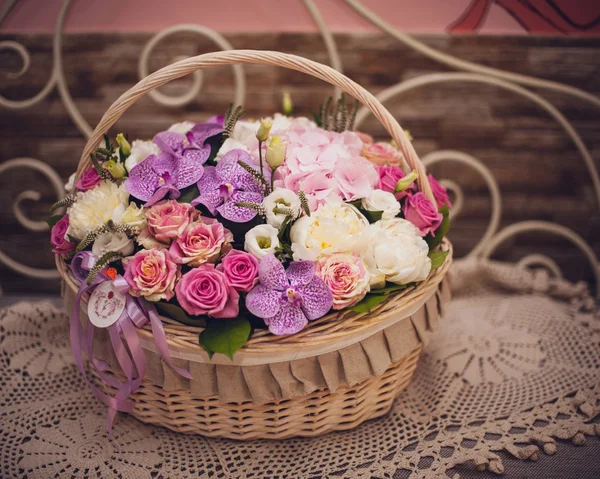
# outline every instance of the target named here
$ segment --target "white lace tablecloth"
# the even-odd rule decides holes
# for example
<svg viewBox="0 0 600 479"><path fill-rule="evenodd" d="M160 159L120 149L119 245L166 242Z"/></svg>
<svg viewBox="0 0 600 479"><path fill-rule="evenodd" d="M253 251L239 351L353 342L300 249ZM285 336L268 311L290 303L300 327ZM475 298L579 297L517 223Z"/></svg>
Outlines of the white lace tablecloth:
<svg viewBox="0 0 600 479"><path fill-rule="evenodd" d="M160 428L147 426L128 416L119 416L113 429L117 448L106 439L105 409L88 389L73 362L68 341L68 320L65 313L50 303L20 303L0 310L0 478L61 478L140 478L153 477L169 479L205 477L226 478L291 478L328 477L344 478L403 477L413 471L415 477L452 477L454 466L470 462L480 469L499 473L504 470L499 451L506 451L520 459L534 459L540 454L556 453L556 439L571 439L575 444L585 442L585 436L600 435L600 426L592 421L600 412L600 316L585 287L548 277L547 273L521 270L513 266L487 262L458 262L452 271L454 298L443 322L428 344L411 385L399 398L388 416L365 424L355 430L307 440L237 442L182 435Z"/></svg>

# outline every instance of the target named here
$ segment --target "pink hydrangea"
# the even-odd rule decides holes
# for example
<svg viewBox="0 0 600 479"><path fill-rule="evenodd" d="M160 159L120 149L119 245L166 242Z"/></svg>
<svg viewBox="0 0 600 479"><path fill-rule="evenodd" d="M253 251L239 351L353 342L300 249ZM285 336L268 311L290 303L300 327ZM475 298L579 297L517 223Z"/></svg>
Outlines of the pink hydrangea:
<svg viewBox="0 0 600 479"><path fill-rule="evenodd" d="M146 211L146 218L148 222L148 231L156 240L162 243L169 244L172 240L180 237L190 223L196 219L199 213L194 207L187 203L180 203L174 200L167 200L157 203Z"/></svg>
<svg viewBox="0 0 600 479"><path fill-rule="evenodd" d="M176 238L171 245L170 250L171 256L176 263L185 264L192 267L196 267L204 263L215 263L219 257L227 253L231 248L231 243L233 240L233 234L215 219L204 217L200 217L197 221L189 224L180 237Z"/></svg>
<svg viewBox="0 0 600 479"><path fill-rule="evenodd" d="M168 301L174 296L174 287L181 275L179 266L174 262L170 258L167 250L152 249L153 250L141 250L132 257L124 259L125 272L124 277L130 287L129 291L133 296L144 297L149 301L155 302L162 299Z"/></svg>

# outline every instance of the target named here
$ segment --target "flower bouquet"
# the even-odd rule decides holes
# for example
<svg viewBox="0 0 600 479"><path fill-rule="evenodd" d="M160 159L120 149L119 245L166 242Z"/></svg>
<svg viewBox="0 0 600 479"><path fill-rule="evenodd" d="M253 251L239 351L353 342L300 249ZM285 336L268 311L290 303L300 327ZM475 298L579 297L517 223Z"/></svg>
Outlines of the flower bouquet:
<svg viewBox="0 0 600 479"><path fill-rule="evenodd" d="M245 119L241 106L201 123L181 122L154 136L153 140L133 140L120 132L112 142L108 136L91 152L90 161L67 185L68 195L52 208L66 207L66 214L51 217L53 250L68 286L64 297L72 307L71 340L77 364L87 380L82 351L90 360L94 377L89 383L97 397L109 406L109 430L116 411L130 412L144 420L182 431L241 438L309 435L346 427L385 412L394 396L408 382L426 332L434 324L445 296L441 282L449 264L450 244L443 239L449 227L450 201L446 191L430 174L427 178L410 167L404 152L391 142L377 142L352 128L358 103L350 109L343 94L336 102L327 101L311 119L280 114L257 121ZM308 417L307 401L315 396L331 405L365 389L387 395L382 404L356 406L362 417L343 423L330 416L325 427L292 426L286 418L257 428L255 416L250 430L231 415L253 407L256 416L281 415L281 409L297 408ZM213 412L210 420L198 411L200 402ZM418 185L429 183L428 195Z"/></svg>

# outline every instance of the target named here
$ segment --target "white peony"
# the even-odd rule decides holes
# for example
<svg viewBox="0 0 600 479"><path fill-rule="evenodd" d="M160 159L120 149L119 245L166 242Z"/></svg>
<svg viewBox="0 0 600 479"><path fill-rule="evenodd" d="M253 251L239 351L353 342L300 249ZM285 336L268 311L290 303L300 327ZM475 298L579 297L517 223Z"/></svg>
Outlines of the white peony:
<svg viewBox="0 0 600 479"><path fill-rule="evenodd" d="M135 140L131 146L131 151L130 155L125 162L125 166L128 172L135 166L151 155L160 155L161 151L157 145L151 141Z"/></svg>
<svg viewBox="0 0 600 479"><path fill-rule="evenodd" d="M421 236L418 228L405 219L395 218L388 220L381 220L369 226L370 236L368 246L363 257L371 275L371 287L376 288L384 285L386 281L398 284L405 284L425 280L431 269L431 261L428 255L429 249L427 244Z"/></svg>
<svg viewBox="0 0 600 479"><path fill-rule="evenodd" d="M195 123L190 121L185 121L181 122L175 123L170 126L167 131L172 132L183 134L185 134L192 129L195 125Z"/></svg>
<svg viewBox="0 0 600 479"><path fill-rule="evenodd" d="M144 209L137 206L134 202L130 202L129 206L126 209L121 219L122 223L137 227L141 230L146 226L147 222Z"/></svg>
<svg viewBox="0 0 600 479"><path fill-rule="evenodd" d="M275 254L277 248L280 244L278 236L278 230L269 224L262 224L254 227L246 233L245 238L244 249L259 260L267 254Z"/></svg>
<svg viewBox="0 0 600 479"><path fill-rule="evenodd" d="M290 231L291 246L294 260L306 260L315 261L322 255L328 255L335 252L352 252L360 254L365 250L368 239L368 231L369 221L353 206L344 202L337 196L332 195L309 216L304 216L295 222Z"/></svg>
<svg viewBox="0 0 600 479"><path fill-rule="evenodd" d="M232 138L227 138L222 145L217 153L216 157L219 159L224 155L229 152L235 149L240 149L244 151L249 152L249 148L244 144L239 141Z"/></svg>
<svg viewBox="0 0 600 479"><path fill-rule="evenodd" d="M284 188L278 187L264 199L263 204L265 211L267 222L269 224L276 228L280 228L287 216L282 213L276 213L274 209L283 209L283 208L292 210L292 215L294 219L299 215L301 207L301 203L296 193Z"/></svg>
<svg viewBox="0 0 600 479"><path fill-rule="evenodd" d="M123 254L123 256L127 256L133 253L134 247L133 241L124 233L106 233L97 237L92 246L92 251L96 256L100 257L109 252L118 252Z"/></svg>
<svg viewBox="0 0 600 479"><path fill-rule="evenodd" d="M125 188L124 184L118 185L110 181L103 181L95 187L84 192L77 193L76 202L68 208L70 227L69 225L68 234L76 238L81 239L89 232L95 228L104 224L110 220L120 223L128 205L129 195Z"/></svg>
<svg viewBox="0 0 600 479"><path fill-rule="evenodd" d="M393 193L384 191L379 189L374 189L367 197L362 199L362 207L369 211L382 211L382 215L381 219L384 220L391 219L397 216L400 212L401 208L400 204Z"/></svg>

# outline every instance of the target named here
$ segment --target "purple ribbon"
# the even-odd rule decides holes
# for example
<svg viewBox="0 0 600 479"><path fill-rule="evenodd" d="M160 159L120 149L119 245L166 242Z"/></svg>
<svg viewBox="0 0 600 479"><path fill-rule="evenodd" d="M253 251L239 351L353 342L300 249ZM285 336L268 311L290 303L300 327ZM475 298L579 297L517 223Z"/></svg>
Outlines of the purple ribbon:
<svg viewBox="0 0 600 479"><path fill-rule="evenodd" d="M142 299L131 296L128 291L129 287L125 279L119 275L112 281L113 285L126 299L125 308L117 321L107 328L114 353L121 368L126 377L125 381L121 382L114 376L107 373L109 366L107 362L93 357L93 341L95 327L89 320L85 329L80 321L81 299L84 293L91 292L100 284L111 280L102 271L96 276L91 284L87 284L88 273L98 259L92 252L85 251L77 254L72 260L71 267L74 275L81 283L77 295L70 322L70 340L75 361L80 371L96 397L108 406L107 425L109 438L112 438L112 427L117 411L130 413L135 404L127 398L139 388L146 370L146 359L136 329L142 327L150 320L154 342L162 359L180 375L186 378L191 379L189 371L175 366L170 355L165 332L160 318L154 305ZM83 361L82 350L85 354L101 379L117 391L114 397L100 391L87 377Z"/></svg>

